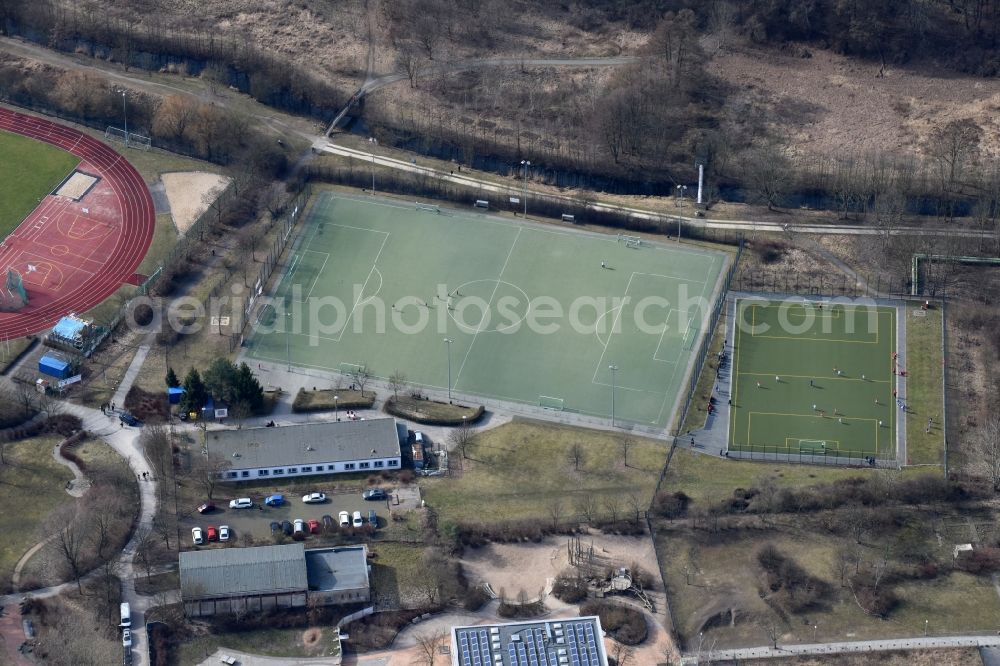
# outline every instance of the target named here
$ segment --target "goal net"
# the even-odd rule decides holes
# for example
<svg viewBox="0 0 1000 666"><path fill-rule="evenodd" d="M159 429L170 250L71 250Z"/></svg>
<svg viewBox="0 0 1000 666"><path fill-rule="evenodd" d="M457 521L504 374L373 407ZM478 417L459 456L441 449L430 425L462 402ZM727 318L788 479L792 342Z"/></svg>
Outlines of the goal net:
<svg viewBox="0 0 1000 666"><path fill-rule="evenodd" d="M346 375L353 375L358 374L363 372L364 366L360 364L346 363L343 362L339 364L339 372Z"/></svg>
<svg viewBox="0 0 1000 666"><path fill-rule="evenodd" d="M619 234L618 239L620 243L624 243L628 247L633 248L637 248L641 247L642 243L642 239L639 237L622 234Z"/></svg>
<svg viewBox="0 0 1000 666"><path fill-rule="evenodd" d="M539 406L546 409L557 411L562 411L564 407L564 399L550 396L539 395Z"/></svg>
<svg viewBox="0 0 1000 666"><path fill-rule="evenodd" d="M143 150L149 150L151 147L151 141L150 137L129 132L126 133L124 129L111 126L107 126L104 139L120 141L126 146Z"/></svg>
<svg viewBox="0 0 1000 666"><path fill-rule="evenodd" d="M17 270L9 267L3 289L0 289L0 311L9 312L19 311L28 304L29 300L21 275Z"/></svg>
<svg viewBox="0 0 1000 666"><path fill-rule="evenodd" d="M432 212L438 214L442 213L438 205L426 204L415 202L415 208L419 211Z"/></svg>
<svg viewBox="0 0 1000 666"><path fill-rule="evenodd" d="M825 454L827 451L827 440L811 440L803 439L799 441L799 453L816 454Z"/></svg>

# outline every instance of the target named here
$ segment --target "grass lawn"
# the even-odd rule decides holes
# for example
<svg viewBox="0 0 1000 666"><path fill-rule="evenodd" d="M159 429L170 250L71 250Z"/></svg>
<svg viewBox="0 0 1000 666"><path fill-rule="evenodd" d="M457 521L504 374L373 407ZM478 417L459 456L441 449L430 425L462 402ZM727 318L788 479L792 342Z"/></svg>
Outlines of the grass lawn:
<svg viewBox="0 0 1000 666"><path fill-rule="evenodd" d="M154 235L146 255L138 268L137 272L148 276L161 264L178 239L178 233L169 214L157 214L154 230Z"/></svg>
<svg viewBox="0 0 1000 666"><path fill-rule="evenodd" d="M977 577L955 572L931 581L908 582L895 587L901 604L883 621L865 614L856 604L848 587L841 587L835 569L836 551L844 546L845 538L787 525L772 531L755 530L741 533L744 538L724 538L706 542L703 534L693 538L687 530L658 532L656 545L667 574L667 587L677 628L692 649L696 646L699 631L704 630L706 645L711 641L719 647L768 644L768 637L761 627L773 613L758 592L766 584L755 555L766 542L792 558L810 574L829 583L832 590L827 605L789 616L787 623L779 620L783 643L852 640L923 635L924 619L930 619L929 632L933 635L994 630L1000 621L1000 602L988 576ZM709 629L701 626L711 618L734 607L738 610L736 627L726 622ZM868 559L878 554L880 546L867 544L863 549ZM949 557L949 543L941 551Z"/></svg>
<svg viewBox="0 0 1000 666"><path fill-rule="evenodd" d="M41 198L50 193L79 162L79 158L53 146L22 136L0 131L0 154L3 158L0 162L0 201L4 202L0 210L0 240L8 236L38 204Z"/></svg>
<svg viewBox="0 0 1000 666"><path fill-rule="evenodd" d="M57 436L45 436L3 445L7 464L0 472L0 502L6 509L0 513L0 534L5 535L0 541L0 572L2 587L6 589L15 565L24 552L44 537L42 525L50 513L61 506L74 504L75 500L65 492L66 483L73 478L72 473L53 459L51 454L54 446L62 440Z"/></svg>
<svg viewBox="0 0 1000 666"><path fill-rule="evenodd" d="M167 591L180 588L178 571L170 571L150 576L148 580L140 563L137 563L136 570L135 588L137 593L143 595L152 595L162 591Z"/></svg>
<svg viewBox="0 0 1000 666"><path fill-rule="evenodd" d="M378 606L384 608L414 607L426 603L426 599L421 599L420 589L413 585L417 581L426 578L427 574L423 559L426 548L421 546L385 542L369 544L369 550L372 555L371 582Z"/></svg>
<svg viewBox="0 0 1000 666"><path fill-rule="evenodd" d="M461 467L462 471L451 477L425 478L420 481L428 505L435 509L441 522L470 523L517 519L552 519L548 508L556 500L561 501L565 517L575 514L574 503L592 496L600 507L608 497L618 498L623 505L630 494L638 494L643 508L648 505L667 456L667 445L662 442L630 436L632 444L628 454L628 466L624 465L621 443L623 434L527 421L517 421L480 433L468 448L465 461L457 449L451 456L453 468ZM578 468L567 458L573 444L581 444L583 456Z"/></svg>
<svg viewBox="0 0 1000 666"><path fill-rule="evenodd" d="M943 465L944 445L944 432L942 426L943 405L942 390L943 355L942 348L942 318L940 309L928 309L925 315L917 317L912 314L920 311L920 307L906 307L907 350L906 359L907 380L906 385L907 413L907 465ZM927 422L930 417L934 420L928 433Z"/></svg>
<svg viewBox="0 0 1000 666"><path fill-rule="evenodd" d="M682 491L695 501L714 501L731 495L736 488L753 488L762 477L771 477L778 486L800 486L828 482L871 474L870 469L799 465L791 465L781 462L761 462L739 461L694 453L688 450L678 448L672 457L661 490L672 492Z"/></svg>
<svg viewBox="0 0 1000 666"><path fill-rule="evenodd" d="M33 338L24 337L20 338L16 338L7 342L0 344L0 370L4 370L17 359L20 354L32 344Z"/></svg>
<svg viewBox="0 0 1000 666"><path fill-rule="evenodd" d="M306 629L260 629L243 632L213 633L184 640L177 647L175 663L181 666L192 666L200 663L219 648L227 648L271 657L315 657L336 655L340 653L340 649L336 631L333 627L322 627L320 640L314 646L306 647L302 640Z"/></svg>

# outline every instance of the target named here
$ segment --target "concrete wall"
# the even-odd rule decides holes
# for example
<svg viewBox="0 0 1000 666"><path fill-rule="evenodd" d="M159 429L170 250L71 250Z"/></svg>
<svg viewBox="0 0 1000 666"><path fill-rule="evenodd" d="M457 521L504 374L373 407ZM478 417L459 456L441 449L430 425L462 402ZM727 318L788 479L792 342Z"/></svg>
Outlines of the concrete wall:
<svg viewBox="0 0 1000 666"><path fill-rule="evenodd" d="M264 612L274 609L284 609L305 607L307 602L307 593L304 591L273 595L261 595L210 600L184 601L185 614L189 617L201 617L215 615L243 613L257 613Z"/></svg>

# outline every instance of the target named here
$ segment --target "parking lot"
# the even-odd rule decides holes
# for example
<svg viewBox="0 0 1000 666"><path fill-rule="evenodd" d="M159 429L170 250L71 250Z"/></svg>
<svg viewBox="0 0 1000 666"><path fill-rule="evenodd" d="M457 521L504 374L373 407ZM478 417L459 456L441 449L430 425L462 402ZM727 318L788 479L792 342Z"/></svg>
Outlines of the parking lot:
<svg viewBox="0 0 1000 666"><path fill-rule="evenodd" d="M179 521L182 548L192 548L191 528L213 526L228 525L232 533L230 541L235 541L242 545L247 543L246 535L250 535L254 543L270 543L274 541L271 531L271 522L317 519L320 523L321 533L307 536L307 540L319 540L327 536L340 534L347 535L367 532L369 510L375 510L377 514L377 529L383 529L388 525L390 505L396 510L403 508L396 503L395 491L389 490L389 500L371 501L363 499L360 492L328 494L325 503L303 504L301 494L291 495L283 492L285 502L281 507L264 506L265 495L249 494L255 503L252 509L229 509L229 500L236 497L220 497L212 501L216 507L211 513L201 514L194 512ZM338 513L346 510L350 515L359 510L364 518L365 526L357 530L353 528L341 531L338 525ZM335 524L333 531L325 532L322 528L324 515L330 516Z"/></svg>

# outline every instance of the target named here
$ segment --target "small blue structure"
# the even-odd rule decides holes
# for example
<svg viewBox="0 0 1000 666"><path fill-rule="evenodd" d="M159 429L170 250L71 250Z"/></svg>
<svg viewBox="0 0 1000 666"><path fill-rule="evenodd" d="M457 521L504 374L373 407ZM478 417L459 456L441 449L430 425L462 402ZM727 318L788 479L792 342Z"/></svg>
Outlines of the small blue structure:
<svg viewBox="0 0 1000 666"><path fill-rule="evenodd" d="M89 333L90 322L77 317L73 315L62 317L53 328L51 336L56 342L79 349L83 347L84 339Z"/></svg>
<svg viewBox="0 0 1000 666"><path fill-rule="evenodd" d="M179 404L181 397L185 392L185 389L182 387L168 387L168 398L169 404Z"/></svg>
<svg viewBox="0 0 1000 666"><path fill-rule="evenodd" d="M48 355L43 355L39 360L38 368L40 373L59 379L65 379L71 376L72 367L70 363L64 360Z"/></svg>

